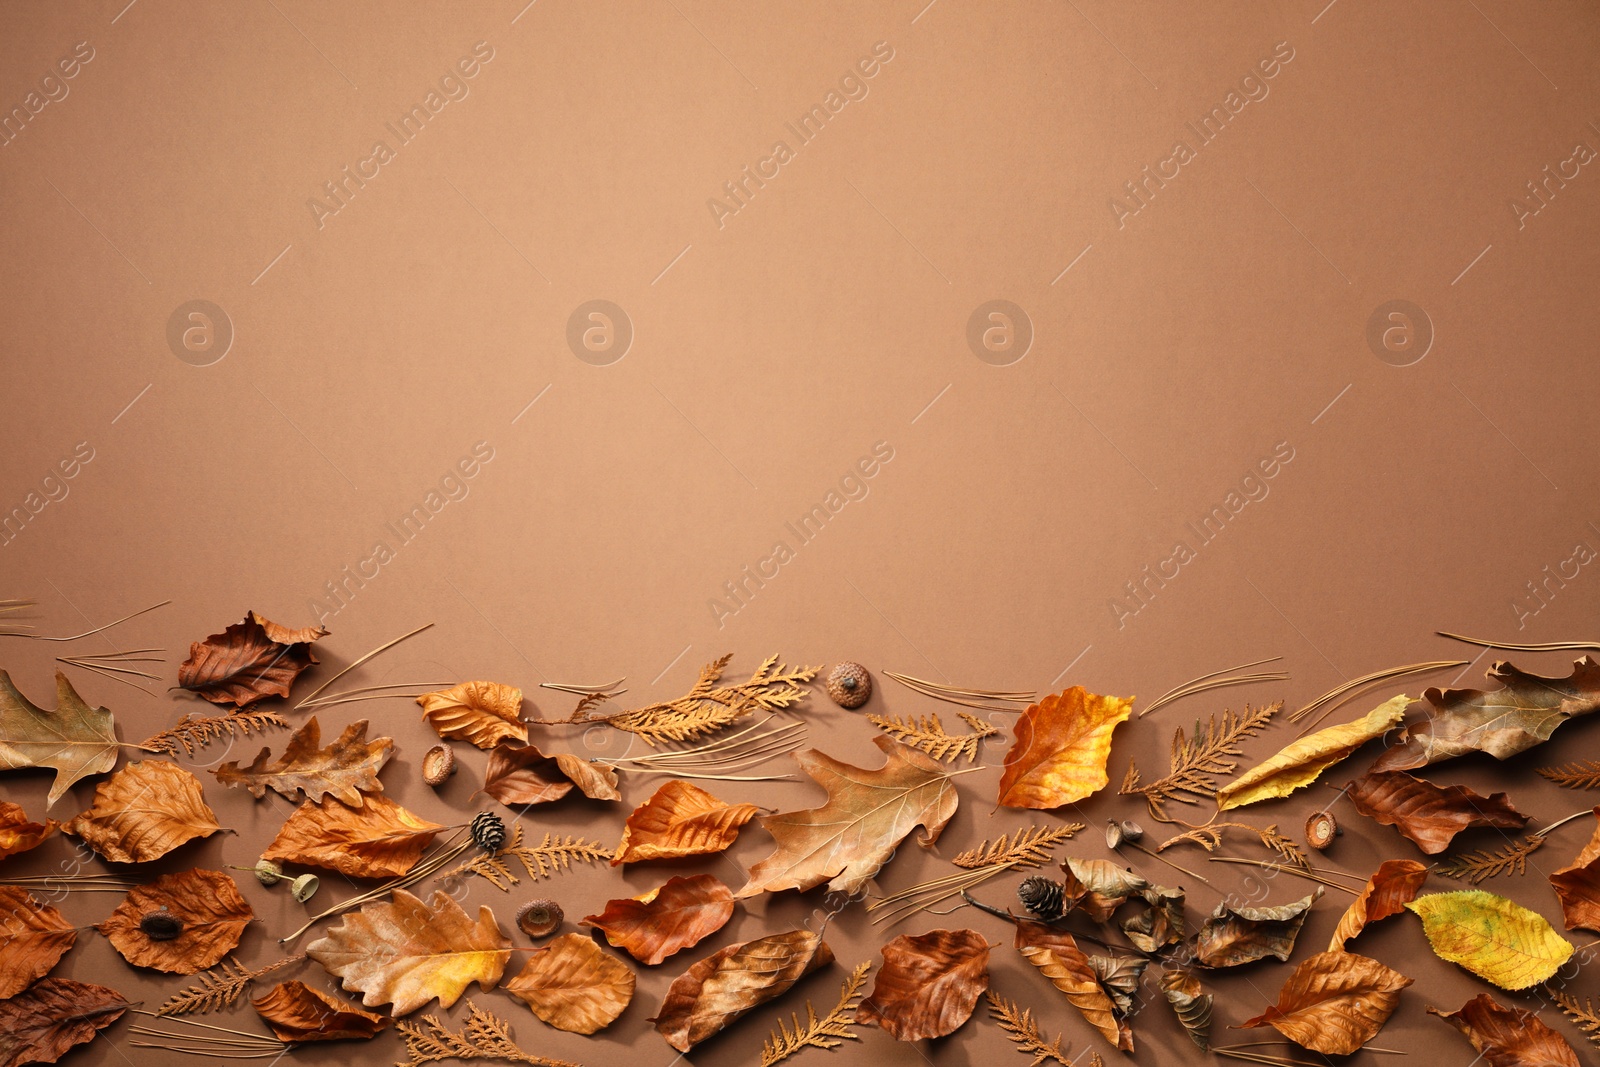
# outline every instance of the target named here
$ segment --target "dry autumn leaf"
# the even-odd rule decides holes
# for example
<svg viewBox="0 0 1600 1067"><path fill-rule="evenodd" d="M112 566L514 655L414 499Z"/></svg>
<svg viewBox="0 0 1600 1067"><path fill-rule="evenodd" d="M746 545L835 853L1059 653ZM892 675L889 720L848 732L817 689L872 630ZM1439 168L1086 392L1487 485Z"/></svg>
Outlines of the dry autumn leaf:
<svg viewBox="0 0 1600 1067"><path fill-rule="evenodd" d="M1340 919L1329 946L1329 951L1344 951L1348 941L1363 931L1369 924L1405 911L1405 905L1414 899L1427 878L1428 867L1416 860L1386 860L1371 877L1362 891Z"/></svg>
<svg viewBox="0 0 1600 1067"><path fill-rule="evenodd" d="M36 847L59 829L58 822L47 818L42 824L29 821L22 806L6 801L0 801L0 859L28 851Z"/></svg>
<svg viewBox="0 0 1600 1067"><path fill-rule="evenodd" d="M1212 1017L1213 995L1205 992L1197 976L1191 971L1184 969L1164 971L1158 982L1159 986L1187 1034L1201 1052L1210 1052L1210 1032Z"/></svg>
<svg viewBox="0 0 1600 1067"><path fill-rule="evenodd" d="M979 932L968 930L935 930L919 935L901 935L882 947L884 962L875 979L872 991L859 1003L855 1022L876 1024L901 1042L948 1036L963 1025L972 1015L978 1000L989 987L989 944Z"/></svg>
<svg viewBox="0 0 1600 1067"><path fill-rule="evenodd" d="M1448 1022L1467 1037L1487 1067L1579 1067L1580 1062L1574 1049L1563 1037L1540 1020L1535 1012L1523 1009L1503 1007L1487 994L1480 994L1454 1012L1446 1013L1430 1006L1428 1012Z"/></svg>
<svg viewBox="0 0 1600 1067"><path fill-rule="evenodd" d="M1145 893L1150 884L1137 874L1108 860L1094 859L1087 860L1068 856L1060 865L1066 876L1063 880L1063 902L1065 910L1080 909L1096 922L1108 922L1117 908L1134 895Z"/></svg>
<svg viewBox="0 0 1600 1067"><path fill-rule="evenodd" d="M1111 997L1102 984L1094 967L1069 933L1046 924L1027 920L1017 920L1014 944L1018 951L1061 991L1090 1024L1111 1044L1124 1051L1133 1052L1132 1028L1116 1011Z"/></svg>
<svg viewBox="0 0 1600 1067"><path fill-rule="evenodd" d="M1397 1008L1400 992L1414 980L1373 959L1341 951L1329 951L1310 957L1297 966L1280 991L1277 1003L1239 1026L1244 1029L1269 1025L1300 1046L1328 1055L1351 1055L1375 1036Z"/></svg>
<svg viewBox="0 0 1600 1067"><path fill-rule="evenodd" d="M365 1011L352 1004L330 996L297 980L281 982L263 995L252 1000L251 1004L279 1040L291 1044L352 1039L370 1039L387 1027L392 1020L386 1016Z"/></svg>
<svg viewBox="0 0 1600 1067"><path fill-rule="evenodd" d="M1166 947L1182 940L1187 932L1183 910L1185 895L1183 890L1157 886L1151 886L1141 891L1141 896L1148 908L1142 913L1124 920L1118 925L1131 943L1142 952L1158 953Z"/></svg>
<svg viewBox="0 0 1600 1067"><path fill-rule="evenodd" d="M521 721L523 695L519 687L484 680L460 683L450 689L424 694L416 699L423 710L423 717L442 739L464 740L487 751L509 738L525 745L528 740L527 726Z"/></svg>
<svg viewBox="0 0 1600 1067"><path fill-rule="evenodd" d="M0 1000L14 996L50 972L59 961L75 945L77 931L55 908L39 901L22 888L0 885L0 944L5 946L0 955Z"/></svg>
<svg viewBox="0 0 1600 1067"><path fill-rule="evenodd" d="M377 775L393 754L394 740L387 737L366 741L367 719L349 724L337 740L320 749L320 727L314 714L289 740L282 755L269 764L270 748L263 748L252 763L242 769L236 760L218 767L212 774L225 786L244 786L259 800L269 788L292 800L300 793L313 802L332 795L350 806L360 806L363 793L382 793L383 787Z"/></svg>
<svg viewBox="0 0 1600 1067"><path fill-rule="evenodd" d="M728 805L705 790L685 781L673 780L662 785L645 803L634 810L626 819L621 840L611 864L671 859L722 852L734 842L740 830L760 809L749 803Z"/></svg>
<svg viewBox="0 0 1600 1067"><path fill-rule="evenodd" d="M425 849L445 827L421 818L383 795L362 796L360 806L353 808L330 796L320 803L305 802L290 816L263 855L264 859L305 865L335 871L355 877L386 878L402 876L416 864Z"/></svg>
<svg viewBox="0 0 1600 1067"><path fill-rule="evenodd" d="M130 1005L120 993L107 987L60 978L45 978L21 994L0 1002L0 1067L15 1067L35 1063L53 1063L73 1047L91 1041L98 1031L118 1020Z"/></svg>
<svg viewBox="0 0 1600 1067"><path fill-rule="evenodd" d="M1502 688L1490 691L1429 688L1423 696L1432 706L1430 715L1406 729L1403 742L1388 750L1374 765L1374 771L1409 770L1472 752L1485 752L1502 760L1542 743L1566 720L1588 714L1600 707L1600 665L1586 656L1576 660L1573 671L1567 678L1550 678L1524 673L1505 661L1496 662L1486 676L1502 683Z"/></svg>
<svg viewBox="0 0 1600 1067"><path fill-rule="evenodd" d="M427 903L403 889L394 889L390 900L367 904L306 948L305 954L341 980L346 991L363 992L363 1003L369 1008L390 1002L393 1016L404 1016L436 998L444 1008L451 1007L473 981L485 990L495 989L509 960L511 944L487 906L481 906L476 922L442 889Z"/></svg>
<svg viewBox="0 0 1600 1067"><path fill-rule="evenodd" d="M655 965L682 949L692 947L724 926L734 911L734 898L730 889L711 874L699 874L688 877L674 877L663 885L637 897L609 900L601 914L584 917L580 924L600 930L610 945L622 949L644 965Z"/></svg>
<svg viewBox="0 0 1600 1067"><path fill-rule="evenodd" d="M1542 916L1501 897L1478 889L1426 895L1404 905L1421 917L1430 944L1439 958L1456 963L1488 982L1508 990L1521 990L1549 979L1574 954L1574 946L1558 934Z"/></svg>
<svg viewBox="0 0 1600 1067"><path fill-rule="evenodd" d="M191 645L190 657L178 668L179 687L193 692L212 703L243 706L269 696L287 697L297 675L318 662L310 645L329 632L318 626L292 630L274 623L251 611L243 621Z"/></svg>
<svg viewBox="0 0 1600 1067"><path fill-rule="evenodd" d="M0 769L49 768L57 771L47 797L47 807L52 807L68 788L86 776L108 772L115 767L119 748L113 714L106 707L91 708L77 694L64 674L56 672L57 694L56 708L51 712L32 704L18 691L7 673L0 669Z"/></svg>
<svg viewBox="0 0 1600 1067"><path fill-rule="evenodd" d="M625 1010L635 993L636 977L626 964L604 952L591 938L573 932L560 936L533 954L520 974L505 984L506 991L524 1001L538 1018L557 1029L587 1035L609 1026Z"/></svg>
<svg viewBox="0 0 1600 1067"><path fill-rule="evenodd" d="M775 852L751 867L749 882L735 895L740 898L786 889L809 889L827 880L829 890L857 894L891 856L901 841L920 825L925 831L917 840L924 848L932 845L956 811L958 800L952 772L920 752L879 734L872 741L888 757L885 766L872 771L845 764L814 749L795 754L795 760L805 772L828 792L829 800L823 807L762 817L761 822L777 841Z"/></svg>
<svg viewBox="0 0 1600 1067"><path fill-rule="evenodd" d="M62 826L63 832L80 837L102 857L115 862L135 863L156 860L193 839L209 836L223 830L204 798L201 782L190 772L164 760L146 760L127 765L96 788L94 805Z"/></svg>
<svg viewBox="0 0 1600 1067"><path fill-rule="evenodd" d="M1109 783L1106 771L1114 729L1130 715L1134 698L1109 697L1088 693L1082 686L1074 686L1028 707L1014 725L1014 743L1006 759L999 787L998 804L1015 808L1052 809L1086 798Z"/></svg>
<svg viewBox="0 0 1600 1067"><path fill-rule="evenodd" d="M1219 968L1237 966L1270 956L1286 962L1292 954L1297 937L1310 909L1323 895L1324 889L1319 885L1310 895L1288 904L1259 908L1230 906L1223 901L1199 930L1195 950L1195 959L1206 967Z"/></svg>
<svg viewBox="0 0 1600 1067"><path fill-rule="evenodd" d="M130 964L170 973L190 975L215 965L237 946L254 913L230 877L219 871L194 869L160 876L153 883L132 888L112 914L95 927Z"/></svg>
<svg viewBox="0 0 1600 1067"><path fill-rule="evenodd" d="M1550 875L1549 880L1561 903L1565 927L1571 929L1600 930L1600 827L1598 825L1591 838L1572 863ZM1596 808L1593 813L1600 819L1600 808Z"/></svg>
<svg viewBox="0 0 1600 1067"><path fill-rule="evenodd" d="M1347 758L1368 742L1401 725L1411 698L1400 694L1374 709L1362 718L1324 729L1296 741L1218 790L1216 796L1218 810L1227 810L1286 796L1314 782L1326 769Z"/></svg>
<svg viewBox="0 0 1600 1067"><path fill-rule="evenodd" d="M696 963L673 981L653 1022L670 1046L685 1053L756 1007L786 993L800 978L833 962L833 953L819 935L808 930L795 930L729 946Z"/></svg>
<svg viewBox="0 0 1600 1067"><path fill-rule="evenodd" d="M1456 785L1441 787L1401 771L1373 771L1347 786L1348 795L1358 811L1380 823L1394 826L1424 852L1431 855L1444 851L1458 832L1475 827L1518 829L1525 825L1528 818L1513 807L1504 792L1484 797L1463 786Z"/></svg>
<svg viewBox="0 0 1600 1067"><path fill-rule="evenodd" d="M567 753L546 756L534 745L499 744L491 750L481 792L508 806L523 806L544 803L560 799L575 788L591 799L616 801L622 798L617 789L617 774L613 768Z"/></svg>

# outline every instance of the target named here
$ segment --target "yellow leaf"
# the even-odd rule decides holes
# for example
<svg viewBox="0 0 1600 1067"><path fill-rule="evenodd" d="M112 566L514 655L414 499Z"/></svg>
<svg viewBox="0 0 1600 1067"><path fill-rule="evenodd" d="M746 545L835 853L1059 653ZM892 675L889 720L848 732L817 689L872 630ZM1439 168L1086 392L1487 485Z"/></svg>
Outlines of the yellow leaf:
<svg viewBox="0 0 1600 1067"><path fill-rule="evenodd" d="M1576 950L1542 916L1511 901L1480 890L1428 894L1404 905L1422 918L1430 944L1438 957L1458 964L1483 979L1507 990L1521 990L1550 979Z"/></svg>
<svg viewBox="0 0 1600 1067"><path fill-rule="evenodd" d="M1093 694L1077 685L1028 707L1014 726L1014 741L1000 782L998 804L1013 808L1052 809L1084 799L1108 784L1106 769L1114 728L1129 717L1134 699Z"/></svg>
<svg viewBox="0 0 1600 1067"><path fill-rule="evenodd" d="M1367 742L1401 725L1411 698L1402 694L1375 708L1363 718L1324 729L1294 742L1219 790L1216 795L1219 810L1227 810L1269 799L1281 798L1315 781L1328 767L1347 758Z"/></svg>

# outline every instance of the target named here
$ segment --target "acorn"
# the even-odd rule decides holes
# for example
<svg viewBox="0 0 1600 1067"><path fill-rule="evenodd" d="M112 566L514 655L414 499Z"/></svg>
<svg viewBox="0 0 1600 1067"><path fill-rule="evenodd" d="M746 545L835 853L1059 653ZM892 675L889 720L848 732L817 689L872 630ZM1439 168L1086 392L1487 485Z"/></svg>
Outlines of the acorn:
<svg viewBox="0 0 1600 1067"><path fill-rule="evenodd" d="M442 785L456 770L456 761L451 746L441 744L430 748L423 757L421 767L422 778L428 784L436 788Z"/></svg>
<svg viewBox="0 0 1600 1067"><path fill-rule="evenodd" d="M826 692L838 706L848 709L860 708L870 698L872 691L871 677L866 668L858 663L846 661L836 664L825 679Z"/></svg>
<svg viewBox="0 0 1600 1067"><path fill-rule="evenodd" d="M180 919L170 913L167 908L163 907L158 910L142 916L139 922L139 929L152 941L168 941L176 939L183 933L184 925Z"/></svg>
<svg viewBox="0 0 1600 1067"><path fill-rule="evenodd" d="M1306 824L1306 836L1308 844L1319 851L1324 851L1331 845L1335 837L1341 834L1342 830L1338 827L1335 817L1329 812L1325 810L1312 813Z"/></svg>
<svg viewBox="0 0 1600 1067"><path fill-rule="evenodd" d="M1050 921L1060 917L1064 912L1064 887L1062 883L1040 876L1032 876L1022 881L1017 887L1017 896L1028 912L1045 921Z"/></svg>
<svg viewBox="0 0 1600 1067"><path fill-rule="evenodd" d="M540 938L548 936L559 927L564 917L564 911L556 901L548 899L535 899L523 904L516 914L516 924L529 938Z"/></svg>
<svg viewBox="0 0 1600 1067"><path fill-rule="evenodd" d="M479 847L488 852L495 852L504 844L507 834L505 824L499 816L490 812L480 812L471 820L469 833L472 839Z"/></svg>
<svg viewBox="0 0 1600 1067"><path fill-rule="evenodd" d="M304 903L316 894L321 882L317 876L310 874L304 874L294 878L290 885L291 894L297 902Z"/></svg>

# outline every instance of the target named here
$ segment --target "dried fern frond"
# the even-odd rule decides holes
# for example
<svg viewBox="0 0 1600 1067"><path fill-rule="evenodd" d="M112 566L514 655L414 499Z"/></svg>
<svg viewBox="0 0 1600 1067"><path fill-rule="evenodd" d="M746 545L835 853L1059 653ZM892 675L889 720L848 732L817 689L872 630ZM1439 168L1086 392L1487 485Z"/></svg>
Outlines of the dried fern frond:
<svg viewBox="0 0 1600 1067"><path fill-rule="evenodd" d="M1158 845L1156 851L1161 852L1173 845L1184 843L1198 844L1208 852L1213 852L1222 844L1224 828L1233 828L1243 830L1256 835L1262 844L1276 853L1287 863L1303 868L1309 868L1309 861L1300 845L1279 833L1275 824L1263 828L1237 822L1225 821L1213 821L1180 833Z"/></svg>
<svg viewBox="0 0 1600 1067"><path fill-rule="evenodd" d="M1175 733L1171 748L1169 774L1148 785L1140 785L1138 772L1131 761L1118 794L1144 796L1153 817L1163 821L1173 821L1166 816L1164 804L1170 800L1193 805L1197 799L1214 797L1217 788L1213 776L1231 774L1237 770L1236 758L1242 755L1241 742L1263 729L1282 706L1281 702L1255 708L1247 704L1241 715L1226 709L1219 724L1215 715L1209 718L1203 729L1197 720L1191 738L1180 727Z"/></svg>
<svg viewBox="0 0 1600 1067"><path fill-rule="evenodd" d="M1509 874L1525 875L1527 857L1545 843L1547 837L1537 833L1526 836L1523 841L1492 852L1480 850L1444 859L1433 872L1452 879L1464 879L1475 885L1488 878Z"/></svg>
<svg viewBox="0 0 1600 1067"><path fill-rule="evenodd" d="M199 982L172 996L157 1009L154 1015L162 1017L209 1013L231 1005L236 1002L254 980L270 972L303 960L304 955L294 955L253 971L246 969L231 956L224 958L218 966L198 974Z"/></svg>
<svg viewBox="0 0 1600 1067"><path fill-rule="evenodd" d="M1010 1001L991 990L985 994L991 1016L1012 1041L1018 1046L1017 1052L1035 1057L1029 1067L1039 1067L1048 1060L1066 1067L1072 1067L1073 1061L1067 1058L1067 1050L1062 1048L1062 1037L1058 1034L1054 1041L1046 1041L1033 1018L1031 1009L1023 1008L1014 1001ZM1096 1052L1085 1067L1103 1067L1103 1062Z"/></svg>
<svg viewBox="0 0 1600 1067"><path fill-rule="evenodd" d="M810 1002L806 1004L808 1022L803 1028L796 1014L792 1015L794 1030L790 1030L780 1016L777 1028L767 1037L762 1050L761 1067L769 1067L808 1047L831 1049L841 1045L842 1039L859 1040L859 1035L848 1027L855 1022L857 1003L865 978L872 964L865 961L857 966L843 984L839 1001L833 1010L819 1021Z"/></svg>
<svg viewBox="0 0 1600 1067"><path fill-rule="evenodd" d="M1030 827L1016 832L1015 836L1003 835L991 842L986 840L975 848L959 854L951 861L955 866L967 869L974 869L1000 864L1008 868L1023 867L1036 868L1053 859L1050 849L1067 840L1085 827L1079 823L1070 823L1051 828Z"/></svg>
<svg viewBox="0 0 1600 1067"><path fill-rule="evenodd" d="M519 861L529 877L536 879L550 878L556 872L569 869L574 861L581 862L609 861L614 853L600 845L572 837L558 838L547 832L539 846L527 846L523 844L522 826L517 824L506 845L493 853L482 853L443 876L447 878L462 874L477 874L504 892L520 882L506 861L511 856Z"/></svg>
<svg viewBox="0 0 1600 1067"><path fill-rule="evenodd" d="M1537 773L1556 784L1569 788L1586 789L1600 788L1600 762L1585 760L1552 767L1542 767L1536 768Z"/></svg>
<svg viewBox="0 0 1600 1067"><path fill-rule="evenodd" d="M1546 985L1545 990L1557 1005L1588 1037L1593 1044L1600 1048L1600 1013L1594 1006L1590 999L1585 997L1581 1004L1576 997Z"/></svg>
<svg viewBox="0 0 1600 1067"><path fill-rule="evenodd" d="M163 752L176 757L181 749L185 754L192 755L195 750L224 735L233 736L253 732L264 732L270 727L288 728L290 724L274 712L236 712L217 716L195 717L187 713L172 727L140 743L139 747L150 751Z"/></svg>
<svg viewBox="0 0 1600 1067"><path fill-rule="evenodd" d="M450 1059L491 1059L530 1064L540 1067L579 1067L573 1063L527 1053L515 1044L511 1037L509 1024L469 1002L469 1016L460 1033L451 1032L432 1016L420 1016L420 1025L406 1020L397 1021L396 1030L405 1042L408 1061L397 1061L396 1067L414 1067L419 1064Z"/></svg>
<svg viewBox="0 0 1600 1067"><path fill-rule="evenodd" d="M918 716L914 719L867 714L868 721L897 740L926 753L936 760L951 762L961 756L970 761L976 758L981 740L999 733L997 726L969 713L963 712L958 715L974 728L974 732L966 734L948 734L937 714Z"/></svg>

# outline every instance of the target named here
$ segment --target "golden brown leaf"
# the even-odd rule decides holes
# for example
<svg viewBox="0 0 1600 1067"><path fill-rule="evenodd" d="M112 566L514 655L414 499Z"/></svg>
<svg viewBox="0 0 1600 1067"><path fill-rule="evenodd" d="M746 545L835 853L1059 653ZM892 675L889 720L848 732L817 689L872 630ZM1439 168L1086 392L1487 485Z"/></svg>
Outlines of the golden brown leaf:
<svg viewBox="0 0 1600 1067"><path fill-rule="evenodd" d="M653 1023L672 1048L685 1053L752 1009L787 992L800 978L832 962L833 954L820 935L807 930L796 930L726 947L696 963L674 980Z"/></svg>
<svg viewBox="0 0 1600 1067"><path fill-rule="evenodd" d="M1092 1027L1111 1044L1124 1051L1132 1052L1134 1046L1131 1026L1117 1014L1110 996L1103 986L1095 969L1069 933L1046 924L1027 920L1017 920L1014 943L1019 952L1061 991Z"/></svg>
<svg viewBox="0 0 1600 1067"><path fill-rule="evenodd" d="M386 878L403 875L415 865L424 850L445 827L419 817L383 795L362 796L360 807L351 807L330 796L319 804L307 801L292 814L263 855L264 859L300 864L335 871L355 877Z"/></svg>
<svg viewBox="0 0 1600 1067"><path fill-rule="evenodd" d="M0 801L0 859L28 851L36 847L59 829L59 822L46 818L43 824L29 821L22 806L6 801Z"/></svg>
<svg viewBox="0 0 1600 1067"><path fill-rule="evenodd" d="M721 852L732 844L741 829L761 809L749 803L728 805L705 790L685 781L673 780L662 785L649 799L629 814L612 865L653 860L674 859Z"/></svg>
<svg viewBox="0 0 1600 1067"><path fill-rule="evenodd" d="M1560 936L1543 916L1504 898L1477 889L1425 895L1404 905L1423 919L1424 931L1435 954L1506 990L1520 990L1550 979L1573 954L1576 947Z"/></svg>
<svg viewBox="0 0 1600 1067"><path fill-rule="evenodd" d="M1381 823L1394 826L1424 852L1431 855L1444 851L1456 834L1471 827L1522 828L1529 818L1513 808L1505 792L1484 797L1463 786L1438 786L1401 771L1373 771L1348 786L1348 796L1361 813Z"/></svg>
<svg viewBox="0 0 1600 1067"><path fill-rule="evenodd" d="M290 980L278 984L262 996L251 1000L252 1005L280 1041L298 1043L354 1039L372 1039L393 1021L387 1016L364 1011L352 1004L330 996L297 980Z"/></svg>
<svg viewBox="0 0 1600 1067"><path fill-rule="evenodd" d="M1187 969L1166 970L1160 977L1158 985L1188 1035L1201 1052L1210 1052L1210 1033L1214 996L1205 991L1197 976Z"/></svg>
<svg viewBox="0 0 1600 1067"><path fill-rule="evenodd" d="M1108 784L1106 769L1114 729L1130 715L1134 698L1109 697L1088 693L1082 686L1074 686L1028 707L1019 717L1014 727L1014 743L1008 754L1000 782L998 804L1015 808L1052 809L1086 798Z"/></svg>
<svg viewBox="0 0 1600 1067"><path fill-rule="evenodd" d="M241 769L237 761L226 763L212 772L222 785L246 787L259 800L269 788L292 800L300 793L313 802L332 795L350 806L360 806L362 793L380 793L384 790L377 774L393 754L394 740L387 737L366 741L367 719L349 724L337 740L320 749L320 727L314 714L289 740L282 755L269 764L270 748L263 748L252 764Z"/></svg>
<svg viewBox="0 0 1600 1067"><path fill-rule="evenodd" d="M655 965L682 949L689 948L722 928L734 912L733 894L729 888L711 874L698 874L690 877L674 877L663 885L637 897L609 900L601 914L584 917L580 924L600 930L610 945L624 950L641 963Z"/></svg>
<svg viewBox="0 0 1600 1067"><path fill-rule="evenodd" d="M1600 930L1600 827L1598 825L1591 838L1572 863L1550 875L1549 880L1561 903L1566 929ZM1593 812L1600 819L1600 806Z"/></svg>
<svg viewBox="0 0 1600 1067"><path fill-rule="evenodd" d="M449 689L421 695L416 701L424 710L423 717L441 738L465 740L481 749L490 750L503 741L512 739L525 744L528 739L527 727L521 720L523 695L519 688L505 684L485 681L472 681L459 684Z"/></svg>
<svg viewBox="0 0 1600 1067"><path fill-rule="evenodd" d="M390 900L368 903L307 948L306 955L342 981L345 990L364 993L363 1002L368 1008L391 1002L393 1015L402 1017L437 997L444 1008L451 1007L474 980L483 990L494 990L509 960L511 944L487 906L481 906L476 922L442 889L427 903L403 889L394 889Z"/></svg>
<svg viewBox="0 0 1600 1067"><path fill-rule="evenodd" d="M132 888L111 915L95 927L130 964L188 976L215 965L238 944L254 913L230 877L219 871L194 869L160 876L153 883ZM141 927L142 919L161 912L182 925L179 934L172 938L151 937Z"/></svg>
<svg viewBox="0 0 1600 1067"><path fill-rule="evenodd" d="M1415 899L1427 877L1428 868L1417 860L1385 860L1371 877L1355 901L1349 906L1339 922L1329 946L1329 951L1344 951L1348 940L1358 935L1371 923L1404 912L1406 904Z"/></svg>
<svg viewBox="0 0 1600 1067"><path fill-rule="evenodd" d="M6 672L0 669L0 770L47 767L56 771L47 799L47 808L52 806L71 786L86 776L104 773L115 768L119 748L113 715L106 707L91 708L79 697L64 674L56 671L57 695L56 708L51 712L32 704L18 691Z"/></svg>
<svg viewBox="0 0 1600 1067"><path fill-rule="evenodd" d="M534 953L520 974L506 984L506 991L527 1003L532 1012L544 1022L560 1030L587 1035L609 1026L625 1010L635 993L636 977L626 964L604 952L591 938L573 932L554 939L548 946Z"/></svg>
<svg viewBox="0 0 1600 1067"><path fill-rule="evenodd" d="M1140 894L1147 907L1144 912L1121 921L1119 927L1132 944L1142 952L1157 953L1166 947L1182 940L1187 932L1184 912L1185 894L1183 890L1151 885Z"/></svg>
<svg viewBox="0 0 1600 1067"><path fill-rule="evenodd" d="M164 760L146 760L127 765L96 788L94 805L62 826L63 832L80 837L102 857L115 862L145 862L157 859L193 839L209 836L223 829L203 797L202 783L190 772Z"/></svg>
<svg viewBox="0 0 1600 1067"><path fill-rule="evenodd" d="M179 667L178 685L216 704L233 704L240 707L269 696L287 696L297 675L318 662L310 645L328 632L319 626L292 630L274 623L251 611L242 622L228 626L223 633L211 635L203 641L192 643L189 658Z"/></svg>
<svg viewBox="0 0 1600 1067"><path fill-rule="evenodd" d="M1412 698L1400 694L1375 708L1362 718L1323 729L1293 742L1265 761L1249 770L1217 791L1216 798L1219 812L1285 796L1314 782L1327 768L1347 758L1368 742L1401 725Z"/></svg>
<svg viewBox="0 0 1600 1067"><path fill-rule="evenodd" d="M1240 1024L1241 1028L1253 1028L1269 1025L1302 1047L1329 1055L1350 1055L1375 1036L1397 1007L1400 991L1414 981L1373 959L1340 951L1330 951L1313 956L1299 964L1281 989L1277 1003L1258 1016Z"/></svg>
<svg viewBox="0 0 1600 1067"><path fill-rule="evenodd" d="M1310 895L1288 904L1262 908L1234 907L1223 901L1200 929L1195 949L1197 961L1206 966L1216 968L1237 966L1270 956L1286 962L1293 952L1297 937L1310 909L1323 895L1324 889L1319 885Z"/></svg>
<svg viewBox="0 0 1600 1067"><path fill-rule="evenodd" d="M117 1021L130 1005L120 993L107 987L59 978L45 978L21 994L0 1002L0 1067L15 1067L35 1063L53 1063L73 1047L91 1041L99 1030Z"/></svg>
<svg viewBox="0 0 1600 1067"><path fill-rule="evenodd" d="M979 998L989 988L989 946L984 936L972 930L935 930L919 935L901 935L883 947L884 962L875 979L873 989L859 1004L855 1021L876 1024L900 1041L914 1041L945 1036L960 1028L971 1016Z"/></svg>
<svg viewBox="0 0 1600 1067"><path fill-rule="evenodd" d="M1448 1022L1468 1038L1487 1067L1579 1067L1580 1062L1573 1047L1560 1035L1540 1020L1535 1012L1519 1008L1505 1008L1487 994L1480 994L1454 1012L1446 1013L1430 1006L1428 1012Z"/></svg>
<svg viewBox="0 0 1600 1067"><path fill-rule="evenodd" d="M508 744L496 745L490 752L482 792L508 806L523 806L554 801L570 793L575 787L584 795L592 799L614 801L622 799L617 789L617 775L613 768L567 753L546 756L534 745Z"/></svg>
<svg viewBox="0 0 1600 1067"><path fill-rule="evenodd" d="M0 955L0 1000L14 996L48 973L73 946L76 939L76 929L53 907L39 901L21 888L0 885L0 944L5 946Z"/></svg>
<svg viewBox="0 0 1600 1067"><path fill-rule="evenodd" d="M1096 922L1107 922L1121 905L1133 895L1142 893L1149 888L1149 883L1137 874L1108 860L1094 859L1086 860L1069 855L1060 865L1064 873L1063 892L1066 910L1080 909Z"/></svg>

